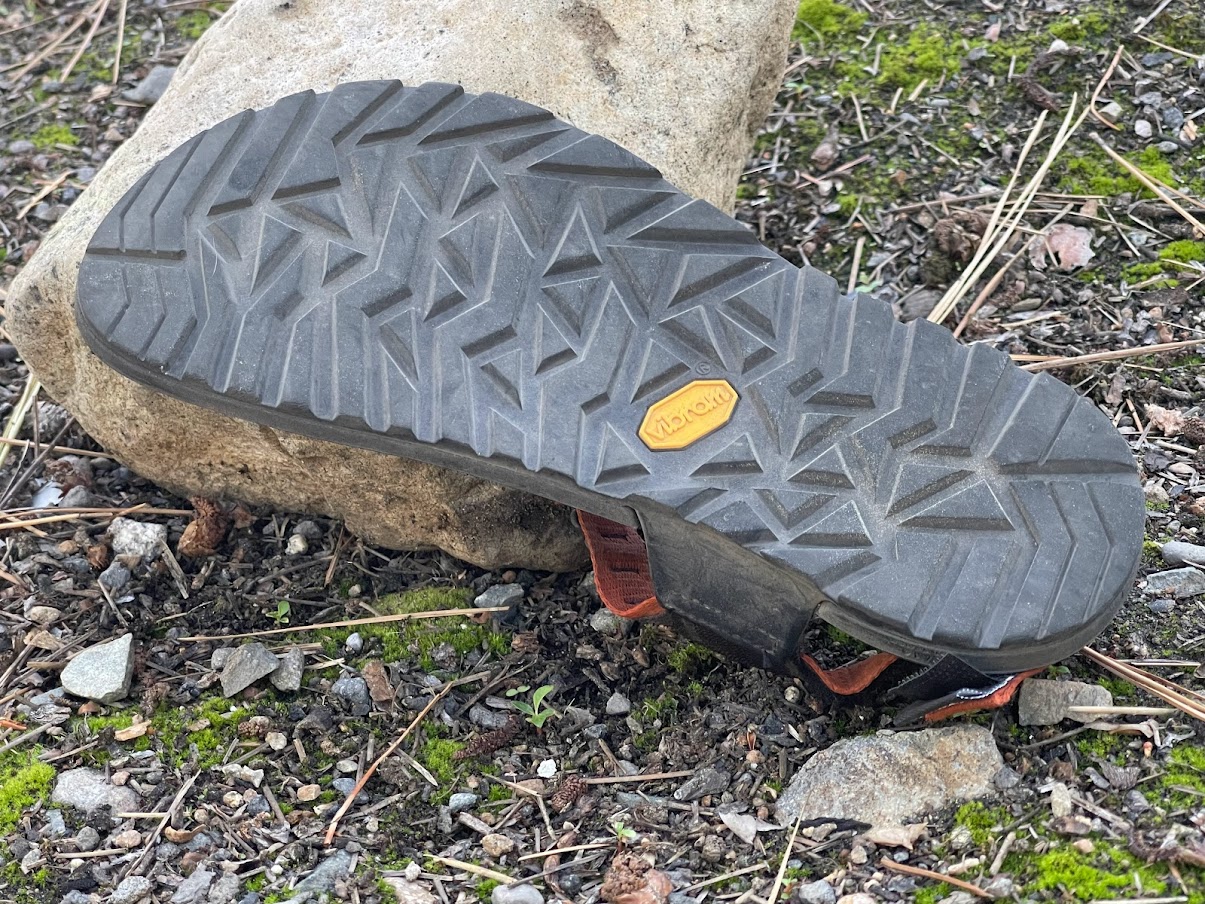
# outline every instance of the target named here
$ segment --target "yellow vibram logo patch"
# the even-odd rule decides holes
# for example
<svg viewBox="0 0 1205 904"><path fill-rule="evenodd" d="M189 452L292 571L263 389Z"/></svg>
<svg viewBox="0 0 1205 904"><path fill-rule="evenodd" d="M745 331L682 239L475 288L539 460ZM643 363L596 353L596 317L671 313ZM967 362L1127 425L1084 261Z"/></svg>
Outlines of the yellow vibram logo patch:
<svg viewBox="0 0 1205 904"><path fill-rule="evenodd" d="M649 407L638 432L639 438L653 451L681 450L727 424L730 419L739 397L734 388L725 380L696 380Z"/></svg>

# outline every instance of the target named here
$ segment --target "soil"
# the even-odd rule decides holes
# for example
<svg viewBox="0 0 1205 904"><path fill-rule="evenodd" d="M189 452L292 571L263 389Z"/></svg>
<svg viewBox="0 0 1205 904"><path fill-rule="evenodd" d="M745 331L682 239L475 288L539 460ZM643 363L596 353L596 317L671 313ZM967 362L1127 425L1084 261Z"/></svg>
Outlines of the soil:
<svg viewBox="0 0 1205 904"><path fill-rule="evenodd" d="M928 830L909 844L866 838L855 824L800 838L788 852L786 831L761 831L747 844L726 828L721 811L773 820L773 802L802 762L835 742L892 725L889 707L826 712L795 680L741 666L658 627L601 616L591 575L484 572L443 554L376 549L322 518L175 498L113 461L50 399L38 397L0 468L3 543L0 583L0 902L104 901L128 875L147 876L152 901L276 901L340 864L324 887L337 901L388 902L408 872L433 901L488 900L501 877L532 877L547 898L622 900L625 888L665 897L640 864L653 860L682 900L768 900L785 857L783 898L822 878L832 894L931 902L966 893L891 865L931 870L1018 900L1205 900L1205 760L1201 723L1180 712L1114 713L1094 725L1019 726L1015 706L968 718L993 732L1008 768L994 798L926 816ZM1025 2L803 2L783 86L741 183L738 216L777 252L895 305L903 318L925 316L971 260L1039 115L1048 119L1017 186L1038 166L1063 116L1095 96L1095 109L1054 161L999 262L1017 259L964 327L963 340L988 343L1031 362L1205 337L1205 236L1107 154L1091 133L1146 173L1182 192L1181 207L1205 219L1205 88L1205 36L1195 4ZM128 5L118 83L111 83L117 28L115 3L70 73L64 73L87 24L34 66L25 65L92 5L31 3L0 5L0 292L115 148L134 131L147 106L123 97L156 66L176 64L222 6L195 2ZM1051 370L1103 408L1132 443L1149 496L1148 547L1135 593L1095 648L1202 693L1203 595L1168 600L1144 591L1146 575L1170 569L1158 551L1167 540L1202 542L1202 350L1191 347ZM131 696L112 705L49 697L70 654L129 631L137 649ZM274 652L301 649L307 669L296 693L261 682L224 699L213 655L246 632ZM89 765L141 792L145 813L85 815L48 801L57 772ZM138 507L130 517L167 527L167 547L132 565L128 583L98 581L114 555L106 534L115 511ZM304 625L467 605L492 586L520 586L524 602L512 612L305 632ZM1118 706L1163 707L1161 702L1078 655L1045 674L1108 686ZM9 424L31 377L14 347L0 343L0 419ZM350 784L405 734L326 844L324 835ZM820 660L834 664L863 652L839 632L817 628L812 637ZM58 489L87 511L19 528ZM726 773L728 783L691 801L673 795L707 765ZM1072 812L1055 815L1050 791L1059 782L1071 791ZM985 281L968 290L944 322L958 325ZM184 879L208 868L212 885L192 899ZM372 702L344 681L364 676ZM454 814L457 792L478 798ZM572 852L543 857L558 840Z"/></svg>

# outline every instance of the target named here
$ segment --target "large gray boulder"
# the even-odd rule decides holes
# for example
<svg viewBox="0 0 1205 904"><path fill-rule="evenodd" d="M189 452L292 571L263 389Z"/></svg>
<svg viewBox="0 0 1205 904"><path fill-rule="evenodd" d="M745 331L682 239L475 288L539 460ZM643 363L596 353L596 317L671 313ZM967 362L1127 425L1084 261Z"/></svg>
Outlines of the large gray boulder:
<svg viewBox="0 0 1205 904"><path fill-rule="evenodd" d="M72 411L89 432L135 471L181 494L221 495L289 510L319 512L345 519L349 529L374 542L398 548L438 547L482 566L512 565L555 570L571 569L584 561L584 546L561 506L425 465L300 437L224 417L157 394L116 375L87 350L76 328L72 308L77 270L88 240L105 213L143 173L185 139L246 108L261 108L302 89L328 90L344 80L395 78L409 84L433 80L461 83L468 92L498 91L544 107L574 125L618 142L649 161L685 191L731 210L738 175L781 78L796 0L743 0L739 3L524 0L521 4L482 0L290 0L240 0L193 48L137 133L114 156L52 232L8 292L6 326L47 391Z"/></svg>

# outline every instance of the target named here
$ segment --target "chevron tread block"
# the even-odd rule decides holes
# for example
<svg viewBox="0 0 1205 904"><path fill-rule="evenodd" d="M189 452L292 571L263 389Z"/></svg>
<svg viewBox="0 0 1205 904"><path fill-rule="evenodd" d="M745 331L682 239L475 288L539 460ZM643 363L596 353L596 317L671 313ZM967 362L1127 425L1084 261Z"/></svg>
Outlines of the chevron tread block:
<svg viewBox="0 0 1205 904"><path fill-rule="evenodd" d="M631 523L667 513L714 540L715 568L786 574L799 599L762 600L754 580L746 597L676 602L686 620L724 610L795 632L811 610L874 645L916 659L951 651L987 671L1010 671L1047 664L1071 652L1103 629L1128 592L1140 551L1144 506L1130 450L1098 410L1051 377L1025 374L992 348L962 346L932 323L898 324L887 307L863 296L842 297L832 279L812 269L796 270L715 207L686 197L628 150L559 122L545 111L497 94L469 95L455 85L364 82L286 97L269 109L242 113L183 144L139 182L99 226L80 270L77 315L87 342L113 367L166 393L272 426L450 466ZM655 536L647 537L664 576L686 566Z"/></svg>

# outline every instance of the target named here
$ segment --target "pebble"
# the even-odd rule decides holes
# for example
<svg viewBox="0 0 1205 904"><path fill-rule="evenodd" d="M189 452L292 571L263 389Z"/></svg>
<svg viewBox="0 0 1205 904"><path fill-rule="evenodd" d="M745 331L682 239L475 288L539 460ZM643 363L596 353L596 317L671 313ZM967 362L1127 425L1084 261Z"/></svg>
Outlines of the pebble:
<svg viewBox="0 0 1205 904"><path fill-rule="evenodd" d="M111 703L125 698L129 692L132 678L134 662L133 635L128 632L117 639L90 647L71 659L61 673L62 685L67 692L79 697L105 703Z"/></svg>
<svg viewBox="0 0 1205 904"><path fill-rule="evenodd" d="M297 789L297 799L302 802L311 802L317 799L321 795L322 791L321 786L317 784L306 784Z"/></svg>
<svg viewBox="0 0 1205 904"><path fill-rule="evenodd" d="M1205 574L1192 566L1155 573L1146 577L1145 592L1151 595L1160 596L1168 594L1178 599L1194 596L1205 593Z"/></svg>
<svg viewBox="0 0 1205 904"><path fill-rule="evenodd" d="M1072 800L1069 788L1063 782L1057 782L1051 787L1050 798L1050 803L1052 814L1056 818L1068 816L1072 813Z"/></svg>
<svg viewBox="0 0 1205 904"><path fill-rule="evenodd" d="M596 722L596 717L587 710L570 705L565 707L557 725L563 735L567 737L576 734Z"/></svg>
<svg viewBox="0 0 1205 904"><path fill-rule="evenodd" d="M491 833L484 836L481 840L483 850L492 857L496 859L512 852L515 848L515 844L513 840L507 836L499 833Z"/></svg>
<svg viewBox="0 0 1205 904"><path fill-rule="evenodd" d="M278 667L270 674L270 681L276 689L288 692L294 692L300 689L305 666L304 653L294 648L278 658Z"/></svg>
<svg viewBox="0 0 1205 904"><path fill-rule="evenodd" d="M515 583L493 585L477 596L474 600L474 606L478 608L505 607L509 610L518 606L522 601L525 594L522 585ZM510 613L499 613L504 616Z"/></svg>
<svg viewBox="0 0 1205 904"><path fill-rule="evenodd" d="M256 642L240 646L227 657L222 670L221 679L223 695L228 698L239 693L260 679L275 672L280 664L279 659L261 643Z"/></svg>
<svg viewBox="0 0 1205 904"><path fill-rule="evenodd" d="M1166 614L1174 609L1174 600L1164 598L1151 601L1147 605L1149 611L1156 614Z"/></svg>
<svg viewBox="0 0 1205 904"><path fill-rule="evenodd" d="M151 881L145 877L136 875L128 877L122 881L112 893L109 899L110 904L136 904L150 895L153 885Z"/></svg>
<svg viewBox="0 0 1205 904"><path fill-rule="evenodd" d="M794 895L794 900L800 904L835 904L837 899L835 891L829 883L823 880L818 880L797 886Z"/></svg>
<svg viewBox="0 0 1205 904"><path fill-rule="evenodd" d="M1123 113L1123 109L1120 104L1115 101L1112 101L1100 108L1101 114L1110 120L1116 120L1120 118Z"/></svg>
<svg viewBox="0 0 1205 904"><path fill-rule="evenodd" d="M510 717L509 713L494 710L480 704L474 704L469 710L469 719L474 725L490 731L500 729L509 723Z"/></svg>
<svg viewBox="0 0 1205 904"><path fill-rule="evenodd" d="M545 779L552 779L557 773L557 765L554 759L545 759L539 763L536 771L539 777Z"/></svg>
<svg viewBox="0 0 1205 904"><path fill-rule="evenodd" d="M502 885L495 886L491 894L491 904L544 904L544 899L542 894L530 884Z"/></svg>
<svg viewBox="0 0 1205 904"><path fill-rule="evenodd" d="M31 153L37 148L32 141L25 139L11 141L7 147L8 154L13 155L17 155Z"/></svg>
<svg viewBox="0 0 1205 904"><path fill-rule="evenodd" d="M1152 125L1146 120L1141 118L1134 121L1134 132L1139 138L1148 139L1152 136L1153 132Z"/></svg>
<svg viewBox="0 0 1205 904"><path fill-rule="evenodd" d="M90 182L95 177L97 170L95 167L84 166L77 169L75 178L80 182L86 184Z"/></svg>
<svg viewBox="0 0 1205 904"><path fill-rule="evenodd" d="M1196 565L1205 566L1205 546L1179 541L1171 541L1162 545L1160 550L1163 558L1169 565Z"/></svg>
<svg viewBox="0 0 1205 904"><path fill-rule="evenodd" d="M60 904L96 904L96 898L77 889L71 889L61 899ZM83 866L83 861L78 858L69 861L68 868L73 872Z"/></svg>
<svg viewBox="0 0 1205 904"><path fill-rule="evenodd" d="M94 769L82 767L60 773L51 797L52 803L74 807L89 814L103 806L109 806L113 811L124 812L138 811L140 798L131 788L118 788L106 781L104 774Z"/></svg>
<svg viewBox="0 0 1205 904"><path fill-rule="evenodd" d="M276 731L270 731L265 737L266 742L272 750L278 752L284 749L288 743L287 737L283 733Z"/></svg>
<svg viewBox="0 0 1205 904"><path fill-rule="evenodd" d="M167 539L167 526L163 524L145 523L122 517L114 518L106 533L115 556L130 556L148 562L157 555L161 544L165 544Z"/></svg>
<svg viewBox="0 0 1205 904"><path fill-rule="evenodd" d="M228 778L250 784L257 789L260 785L265 774L263 769L254 769L241 764L226 764L220 768L220 772Z"/></svg>
<svg viewBox="0 0 1205 904"><path fill-rule="evenodd" d="M154 104L162 97L176 71L176 67L172 66L156 65L150 71L134 88L123 92L123 97L136 103L147 104Z"/></svg>
<svg viewBox="0 0 1205 904"><path fill-rule="evenodd" d="M287 542L285 551L288 556L296 557L305 554L308 550L308 542L304 536L297 534L292 534L289 538Z"/></svg>
<svg viewBox="0 0 1205 904"><path fill-rule="evenodd" d="M1094 721L1099 717L1087 714L1069 713L1069 708L1075 706L1111 706L1113 701L1110 691L1102 686L1075 681L1060 681L1032 678L1022 683L1018 696L1018 721L1021 726L1041 726L1056 725L1065 718L1085 724Z"/></svg>
<svg viewBox="0 0 1205 904"><path fill-rule="evenodd" d="M344 759L336 762L336 769L340 772L346 774L352 774L358 771L358 766L356 762L349 759Z"/></svg>
<svg viewBox="0 0 1205 904"><path fill-rule="evenodd" d="M602 608L592 614L589 621L591 628L600 633L609 636L619 636L625 631L627 621L606 608Z"/></svg>
<svg viewBox="0 0 1205 904"><path fill-rule="evenodd" d="M618 716L627 714L632 710L632 705L629 699L619 692L614 692L608 699L605 706L605 711L608 716Z"/></svg>
<svg viewBox="0 0 1205 904"><path fill-rule="evenodd" d="M339 850L334 854L320 863L309 876L296 885L294 892L294 897L298 897L307 892L315 898L332 891L336 881L348 877L352 861L352 856L344 850Z"/></svg>
<svg viewBox="0 0 1205 904"><path fill-rule="evenodd" d="M673 793L674 799L680 802L690 802L708 795L717 794L725 790L731 782L731 774L709 765L698 771Z"/></svg>
<svg viewBox="0 0 1205 904"><path fill-rule="evenodd" d="M448 810L453 814L470 809L476 806L479 800L479 795L469 792L458 792L452 794L449 798L447 806Z"/></svg>
<svg viewBox="0 0 1205 904"><path fill-rule="evenodd" d="M29 607L24 616L31 621L43 626L48 625L61 617L62 613L59 609L52 607L40 605L34 605Z"/></svg>
<svg viewBox="0 0 1205 904"><path fill-rule="evenodd" d="M348 653L357 654L361 652L363 648L363 637L357 632L349 635L345 641L345 649Z"/></svg>
<svg viewBox="0 0 1205 904"><path fill-rule="evenodd" d="M141 846L143 841L143 837L141 833L134 829L127 829L111 837L110 842L112 846L119 848L129 850Z"/></svg>
<svg viewBox="0 0 1205 904"><path fill-rule="evenodd" d="M27 875L44 865L45 861L40 848L34 847L26 853L20 862L20 868L22 873Z"/></svg>
<svg viewBox="0 0 1205 904"><path fill-rule="evenodd" d="M345 798L352 793L356 785L356 779L349 777L343 777L332 780L332 787L341 794ZM358 801L366 804L369 800L369 795L362 790L357 796Z"/></svg>
<svg viewBox="0 0 1205 904"><path fill-rule="evenodd" d="M238 893L240 884L238 876L232 875L222 875L213 885L208 895L207 904L229 904L233 902Z"/></svg>
<svg viewBox="0 0 1205 904"><path fill-rule="evenodd" d="M1159 142L1156 146L1157 150L1164 154L1177 154L1181 149L1180 145L1177 142L1169 140Z"/></svg>
<svg viewBox="0 0 1205 904"><path fill-rule="evenodd" d="M1185 114L1178 107L1171 107L1166 109L1162 112L1162 116L1164 125L1168 130L1174 133L1179 132L1186 120Z"/></svg>
<svg viewBox="0 0 1205 904"><path fill-rule="evenodd" d="M112 594L120 593L130 582L132 575L128 568L119 561L114 561L100 574L98 581Z"/></svg>
<svg viewBox="0 0 1205 904"><path fill-rule="evenodd" d="M371 708L371 698L367 684L362 677L354 676L346 676L337 680L332 686L331 691L350 705L353 715L367 715Z"/></svg>
<svg viewBox="0 0 1205 904"><path fill-rule="evenodd" d="M94 828L90 826L85 826L75 835L74 842L77 850L81 852L89 852L95 850L98 846L100 842L100 836L98 831Z"/></svg>
<svg viewBox="0 0 1205 904"><path fill-rule="evenodd" d="M43 830L43 834L55 838L60 838L66 835L67 830L63 816L61 811L53 809L46 811L46 824Z"/></svg>
<svg viewBox="0 0 1205 904"><path fill-rule="evenodd" d="M171 904L200 904L206 897L216 875L201 865L195 871L181 882L170 899Z"/></svg>
<svg viewBox="0 0 1205 904"><path fill-rule="evenodd" d="M397 900L397 904L439 904L439 899L434 896L427 887L414 881L396 877L388 877L381 880L391 888Z"/></svg>

